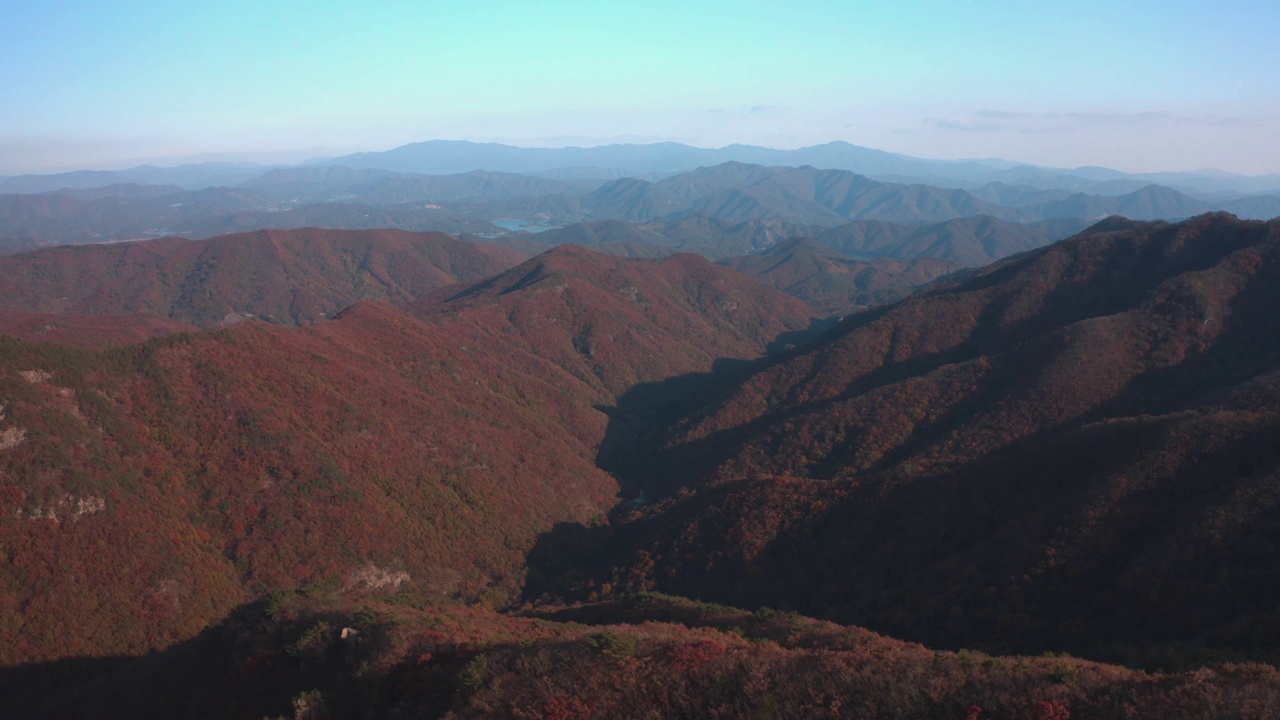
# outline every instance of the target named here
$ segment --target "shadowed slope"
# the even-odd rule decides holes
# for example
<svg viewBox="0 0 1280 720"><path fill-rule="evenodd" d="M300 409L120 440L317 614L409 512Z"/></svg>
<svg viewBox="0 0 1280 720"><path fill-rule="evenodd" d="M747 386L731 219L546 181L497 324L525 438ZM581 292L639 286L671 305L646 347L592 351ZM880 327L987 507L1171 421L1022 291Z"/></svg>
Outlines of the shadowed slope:
<svg viewBox="0 0 1280 720"><path fill-rule="evenodd" d="M1068 649L1131 659L1159 643L1182 643L1193 656L1212 648L1266 654L1280 641L1272 599L1280 589L1280 557L1258 540L1280 529L1280 456L1272 439L1280 428L1280 331L1273 312L1280 300L1280 227L1211 214L1177 225L1112 222L1092 232L881 310L852 317L807 350L762 371L676 428L653 477L718 484L656 516L639 541L659 586L735 601L795 607L930 642L1033 649ZM800 480L752 480L771 473Z"/></svg>

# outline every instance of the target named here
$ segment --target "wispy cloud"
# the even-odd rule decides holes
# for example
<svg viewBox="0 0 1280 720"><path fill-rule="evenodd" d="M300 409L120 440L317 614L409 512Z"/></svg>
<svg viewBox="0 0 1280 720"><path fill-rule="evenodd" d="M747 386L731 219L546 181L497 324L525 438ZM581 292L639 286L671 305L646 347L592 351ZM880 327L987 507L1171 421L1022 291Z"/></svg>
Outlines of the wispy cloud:
<svg viewBox="0 0 1280 720"><path fill-rule="evenodd" d="M1171 120L1179 120L1167 111L1150 111L1134 113L1118 113L1114 112L1106 113L1092 112L1070 113L1044 116L1044 117L1057 118L1093 125L1139 125L1157 122L1167 122ZM1183 121L1193 121L1190 117Z"/></svg>
<svg viewBox="0 0 1280 720"><path fill-rule="evenodd" d="M1041 134L1071 132L1097 127L1136 127L1162 125L1229 127L1256 124L1257 120L1251 118L1177 114L1166 110L1135 112L1101 112L1033 113L995 109L983 109L966 114L924 118L922 123L937 130L966 132Z"/></svg>
<svg viewBox="0 0 1280 720"><path fill-rule="evenodd" d="M991 119L1004 120L1026 118L1034 116L1030 113L1000 110L978 110L973 114L977 117Z"/></svg>
<svg viewBox="0 0 1280 720"><path fill-rule="evenodd" d="M924 118L924 123L936 129L967 132L999 132L1011 130L1013 126L1009 123L985 119L969 117L953 117L935 118Z"/></svg>
<svg viewBox="0 0 1280 720"><path fill-rule="evenodd" d="M732 117L736 119L747 120L786 116L793 111L791 107L767 104L756 104L733 109L715 108L705 110L707 114L723 117Z"/></svg>

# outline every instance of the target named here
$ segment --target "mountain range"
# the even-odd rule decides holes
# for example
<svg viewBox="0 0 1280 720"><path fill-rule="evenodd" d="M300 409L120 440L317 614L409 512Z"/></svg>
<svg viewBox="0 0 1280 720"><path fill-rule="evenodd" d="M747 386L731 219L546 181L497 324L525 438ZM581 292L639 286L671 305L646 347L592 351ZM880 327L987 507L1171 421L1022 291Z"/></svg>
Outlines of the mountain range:
<svg viewBox="0 0 1280 720"><path fill-rule="evenodd" d="M575 175L598 178L658 173L673 174L729 162L781 166L809 166L845 170L887 181L923 182L946 187L973 188L993 181L1049 189L1066 189L1094 194L1125 194L1150 184L1175 185L1208 194L1230 193L1249 194L1280 191L1280 175L1248 176L1213 171L1150 173L1125 173L1095 166L1072 169L1045 168L996 159L948 161L929 160L857 146L839 141L790 151L736 144L713 150L674 143L643 145L612 145L590 148L521 148L492 143L435 140L410 144L382 152L365 152L341 157L308 161L305 165L333 165L432 174L448 174L480 169L528 174L549 173L562 178Z"/></svg>
<svg viewBox="0 0 1280 720"><path fill-rule="evenodd" d="M561 243L533 257L512 246L396 231L266 230L196 241L179 238L34 250L0 259L0 685L16 717L444 717L855 716L1033 720L1274 716L1280 709L1276 596L1280 337L1274 315L1280 278L1280 222L1245 221L1219 212L1176 223L1108 218L1063 241L1020 245L994 217L930 233L956 251L1007 255L979 268L930 256L920 227L869 225L835 251L808 227L687 217L579 226L580 238L633 232L635 248L664 247L664 257L621 257ZM690 240L727 234L758 252L714 262L675 247L678 233ZM890 300L924 283L913 295L832 319L827 301Z"/></svg>
<svg viewBox="0 0 1280 720"><path fill-rule="evenodd" d="M277 323L300 324L331 316L362 299L403 304L442 286L485 277L514 266L527 257L521 252L495 245L462 241L439 233L408 233L394 230L350 231L308 229L285 231L272 230L193 241L171 237L151 241L52 248L0 258L0 310L53 314L150 314L202 327L217 327L232 319L260 318Z"/></svg>
<svg viewBox="0 0 1280 720"><path fill-rule="evenodd" d="M615 447L629 449L608 464L653 499L687 487L671 501L635 510L613 546L615 569L605 578L623 588L664 590L712 601L796 610L943 647L979 647L998 652L1037 652L1049 646L1121 662L1172 665L1234 654L1272 657L1279 638L1273 618L1277 560L1267 539L1276 531L1280 464L1276 444L1280 330L1272 318L1280 276L1280 223L1245 223L1227 215L1205 215L1180 224L1108 221L1075 238L940 283L900 303L848 317L816 341L747 374L708 383L706 394L668 414L666 429L624 430Z"/></svg>
<svg viewBox="0 0 1280 720"><path fill-rule="evenodd" d="M690 254L657 261L631 261L564 247L489 278L407 304L405 312L377 302L361 301L326 321L295 327L248 321L214 332L176 334L122 349L82 350L5 338L0 496L5 504L0 533L7 555L0 602L3 663L143 651L194 633L249 596L303 585L378 589L414 582L434 596L502 603L520 589L522 557L554 523L604 517L617 486L593 461L614 398L631 387L683 374L710 371L717 360L757 357L781 334L807 329L813 312L800 302ZM202 253L207 267L228 258Z"/></svg>
<svg viewBox="0 0 1280 720"><path fill-rule="evenodd" d="M847 170L882 181L970 189L993 183L1102 195L1122 195L1152 184L1171 186L1207 200L1280 191L1280 175L1247 176L1213 170L1143 173L1126 173L1102 167L1050 168L997 159L931 160L857 146L840 141L788 151L740 144L714 149L672 143L607 145L598 147L532 148L462 141L431 140L377 152L365 152L334 158L316 158L295 166L215 162L162 167L147 165L112 171L84 170L42 175L0 176L0 194L49 192L64 189L83 189L123 183L175 185L190 190L241 183L278 169L305 171L328 167L424 175L450 175L479 170L540 176L548 179L604 181L630 177L650 180L728 162L777 166L805 166Z"/></svg>
<svg viewBox="0 0 1280 720"><path fill-rule="evenodd" d="M1121 215L1135 219L1179 219L1211 210L1225 210L1246 218L1265 219L1280 213L1280 196L1268 195L1206 202L1166 187L1150 186L1119 196L1101 196L992 184L974 191L880 182L847 171L797 167L770 167L730 162L650 181L630 177L614 180L561 180L478 170L449 176L428 176L327 166L276 169L234 187L181 190L173 186L127 184L35 194L0 195L0 247L13 251L48 245L115 241L175 235L196 239L260 229L328 228L430 230L494 237L511 232L507 227L541 223L544 227L610 220L666 226L645 228L667 236L680 246L699 233L703 238L686 249L716 257L764 248L784 237L814 234L810 229L872 220L914 227L982 216L1033 227L1019 232L1059 239L1107 216ZM758 220L771 229L748 237L733 234ZM971 264L976 256L943 258Z"/></svg>
<svg viewBox="0 0 1280 720"><path fill-rule="evenodd" d="M1280 707L1277 534L1280 530L1280 325L1280 176L1044 169L996 160L929 161L837 143L789 151L736 145L712 151L676 144L540 149L439 141L288 166L217 164L0 178L0 646L0 716L37 717L369 717L920 717L1015 720L1278 716Z"/></svg>

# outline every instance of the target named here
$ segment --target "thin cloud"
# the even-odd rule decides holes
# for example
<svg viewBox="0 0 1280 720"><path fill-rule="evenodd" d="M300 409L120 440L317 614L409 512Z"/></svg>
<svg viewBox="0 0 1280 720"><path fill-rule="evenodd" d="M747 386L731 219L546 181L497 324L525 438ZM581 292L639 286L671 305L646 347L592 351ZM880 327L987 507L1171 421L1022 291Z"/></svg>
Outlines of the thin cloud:
<svg viewBox="0 0 1280 720"><path fill-rule="evenodd" d="M1004 120L1033 117L1031 113L999 110L979 110L973 114L982 118Z"/></svg>
<svg viewBox="0 0 1280 720"><path fill-rule="evenodd" d="M708 114L720 117L729 116L742 120L746 120L784 116L792 111L791 107L766 104L758 104L750 106L746 106L735 109L715 108L702 111Z"/></svg>
<svg viewBox="0 0 1280 720"><path fill-rule="evenodd" d="M937 129L966 132L995 132L1011 130L1013 126L1009 123L982 119L948 117L950 118L925 118L923 123Z"/></svg>
<svg viewBox="0 0 1280 720"><path fill-rule="evenodd" d="M1043 117L1055 117L1078 121L1085 124L1102 125L1137 125L1155 122L1164 122L1175 119L1172 114L1166 111L1150 111L1135 113L1068 113L1056 115L1049 115Z"/></svg>
<svg viewBox="0 0 1280 720"><path fill-rule="evenodd" d="M926 125L939 130L961 132L1040 134L1078 131L1093 127L1135 127L1168 125L1172 124L1197 126L1230 127L1256 124L1256 120L1245 118L1214 116L1180 115L1167 111L1117 112L1032 113L994 109L983 109L965 115L942 117L925 117L922 122Z"/></svg>

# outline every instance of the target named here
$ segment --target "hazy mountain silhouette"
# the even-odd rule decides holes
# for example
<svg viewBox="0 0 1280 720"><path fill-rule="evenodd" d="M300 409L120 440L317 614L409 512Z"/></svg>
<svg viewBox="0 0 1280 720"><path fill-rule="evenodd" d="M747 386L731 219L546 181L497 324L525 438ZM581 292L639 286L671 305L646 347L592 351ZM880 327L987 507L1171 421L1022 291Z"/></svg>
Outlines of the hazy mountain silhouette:
<svg viewBox="0 0 1280 720"><path fill-rule="evenodd" d="M522 148L490 143L436 140L406 145L383 152L366 152L337 158L308 161L312 165L328 164L430 174L451 174L479 169L520 173L542 173L560 171L560 179L575 177L608 179L611 173L634 176L652 173L678 173L729 162L777 166L810 166L852 171L864 175L911 184L922 182L949 187L975 187L992 182L1028 185L1045 189L1063 189L1105 195L1126 194L1151 183L1192 187L1208 193L1227 192L1246 194L1280 189L1280 174L1254 177L1213 171L1174 173L1127 174L1104 168L1057 169L1038 167L1001 160L940 161L923 159L866 148L839 141L793 150L781 150L745 145L732 145L717 149L699 148L673 143L642 145L610 145L591 148ZM579 176L568 172L573 168L588 169Z"/></svg>

